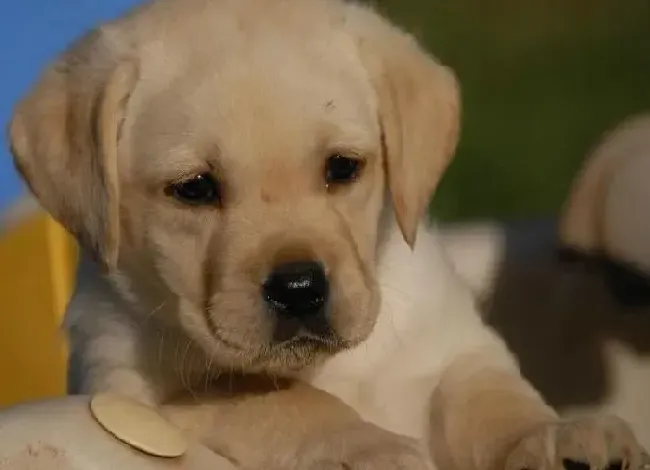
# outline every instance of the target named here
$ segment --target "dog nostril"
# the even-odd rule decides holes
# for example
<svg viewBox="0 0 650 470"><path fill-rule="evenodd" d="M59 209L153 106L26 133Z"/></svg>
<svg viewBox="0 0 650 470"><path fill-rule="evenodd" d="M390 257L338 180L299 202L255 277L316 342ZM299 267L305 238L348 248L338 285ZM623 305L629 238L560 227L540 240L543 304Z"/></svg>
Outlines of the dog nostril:
<svg viewBox="0 0 650 470"><path fill-rule="evenodd" d="M327 300L329 289L328 281L323 266L316 262L293 262L277 266L270 274L263 286L263 293L265 301L277 312L294 317L302 317L312 315L321 312Z"/></svg>

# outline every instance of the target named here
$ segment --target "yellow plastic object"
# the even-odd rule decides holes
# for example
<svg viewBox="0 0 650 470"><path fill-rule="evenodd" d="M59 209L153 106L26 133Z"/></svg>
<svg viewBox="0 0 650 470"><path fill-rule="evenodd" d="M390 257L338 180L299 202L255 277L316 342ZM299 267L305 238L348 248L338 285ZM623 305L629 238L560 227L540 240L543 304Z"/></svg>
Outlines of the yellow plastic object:
<svg viewBox="0 0 650 470"><path fill-rule="evenodd" d="M0 232L0 407L21 402L58 396L65 393L66 357L65 338L60 326L64 311L73 287L77 254L74 242L64 229L44 213L37 212L4 231Z"/></svg>

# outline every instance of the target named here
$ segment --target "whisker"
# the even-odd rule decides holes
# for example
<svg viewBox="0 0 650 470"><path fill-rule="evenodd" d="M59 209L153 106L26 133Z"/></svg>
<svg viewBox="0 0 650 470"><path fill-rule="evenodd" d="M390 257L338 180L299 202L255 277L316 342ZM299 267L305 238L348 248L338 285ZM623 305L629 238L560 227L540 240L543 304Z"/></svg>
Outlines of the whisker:
<svg viewBox="0 0 650 470"><path fill-rule="evenodd" d="M197 398L191 384L191 370L185 366L185 362L188 354L192 345L192 341L187 339L186 343L185 348L181 357L180 372L180 377L183 388L191 394L196 402ZM186 371L189 375L189 377L186 377Z"/></svg>
<svg viewBox="0 0 650 470"><path fill-rule="evenodd" d="M206 394L209 390L212 379L211 374L212 376L212 367L214 358L212 354L208 354L210 355L206 355L206 366L204 376L204 391Z"/></svg>
<svg viewBox="0 0 650 470"><path fill-rule="evenodd" d="M199 399L197 395L194 387L196 378L194 372L195 371L194 364L197 357L195 343L192 341L187 342L190 346L189 357L189 361L188 374L190 374L188 382L189 386L189 391L193 398L195 402L199 403Z"/></svg>
<svg viewBox="0 0 650 470"><path fill-rule="evenodd" d="M142 327L146 326L147 322L158 312L165 306L167 301L163 300L159 305L155 307L143 317L141 321L139 326Z"/></svg>
<svg viewBox="0 0 650 470"><path fill-rule="evenodd" d="M400 289L390 284L379 282L378 285L382 290L389 290L405 298L410 299L412 298L412 294L402 289Z"/></svg>
<svg viewBox="0 0 650 470"><path fill-rule="evenodd" d="M179 364L179 359L182 357L179 353L179 339L176 340L174 359L175 367L177 372L183 389L186 390L188 389L185 379L184 370L182 360Z"/></svg>
<svg viewBox="0 0 650 470"><path fill-rule="evenodd" d="M160 336L160 340L158 345L157 360L157 364L158 372L161 377L164 377L165 374L163 368L164 350L165 332L164 328L159 330Z"/></svg>

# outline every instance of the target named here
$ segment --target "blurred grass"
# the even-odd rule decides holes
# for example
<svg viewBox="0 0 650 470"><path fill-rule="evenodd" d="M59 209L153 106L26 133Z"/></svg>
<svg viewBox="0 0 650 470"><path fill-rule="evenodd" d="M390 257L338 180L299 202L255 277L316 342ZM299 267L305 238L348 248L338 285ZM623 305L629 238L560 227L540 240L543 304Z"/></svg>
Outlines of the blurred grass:
<svg viewBox="0 0 650 470"><path fill-rule="evenodd" d="M434 54L456 70L463 90L463 134L455 161L443 181L431 207L438 218L445 219L476 217L518 218L524 216L552 214L557 211L582 160L603 133L629 115L650 109L650 1L644 0L378 0L379 8L417 35Z"/></svg>

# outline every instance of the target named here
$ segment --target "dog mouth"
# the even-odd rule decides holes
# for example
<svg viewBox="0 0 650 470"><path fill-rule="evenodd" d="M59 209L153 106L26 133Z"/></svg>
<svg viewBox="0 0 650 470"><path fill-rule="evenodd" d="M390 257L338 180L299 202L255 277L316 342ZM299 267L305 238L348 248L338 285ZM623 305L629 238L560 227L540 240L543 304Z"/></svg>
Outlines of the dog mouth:
<svg viewBox="0 0 650 470"><path fill-rule="evenodd" d="M333 355L343 350L354 347L361 340L347 340L340 336L330 327L316 329L304 326L296 328L290 335L273 335L272 341L259 344L256 346L244 344L229 338L208 314L206 322L211 335L218 342L239 353L247 353L254 356L253 363L261 364L279 356L288 356L294 358L302 358L307 366L311 359L323 355Z"/></svg>
<svg viewBox="0 0 650 470"><path fill-rule="evenodd" d="M331 357L344 350L351 348L355 344L336 335L320 336L307 333L303 333L281 342L275 342L266 347L258 356L258 363L263 368L274 370L278 367L291 374L297 373L318 363L327 357Z"/></svg>
<svg viewBox="0 0 650 470"><path fill-rule="evenodd" d="M334 354L347 347L347 342L333 333L325 335L318 335L307 332L302 332L290 338L273 344L271 350L278 350L299 351Z"/></svg>

